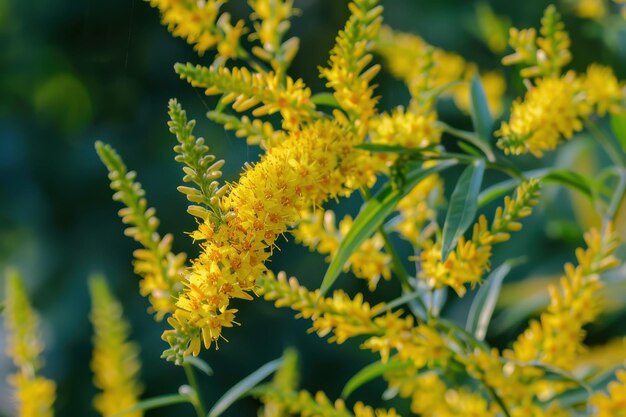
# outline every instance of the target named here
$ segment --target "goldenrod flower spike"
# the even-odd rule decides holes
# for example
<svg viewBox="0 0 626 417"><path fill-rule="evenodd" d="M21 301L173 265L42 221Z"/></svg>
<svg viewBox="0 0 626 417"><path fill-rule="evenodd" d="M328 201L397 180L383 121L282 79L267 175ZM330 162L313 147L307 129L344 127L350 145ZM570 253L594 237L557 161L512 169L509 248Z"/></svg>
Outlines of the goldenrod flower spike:
<svg viewBox="0 0 626 417"><path fill-rule="evenodd" d="M40 356L43 350L43 345L39 333L39 319L36 312L31 307L21 278L16 271L10 270L6 273L5 325L7 332L7 354L19 370L8 378L9 383L15 388L15 397L17 405L17 412L16 417L52 417L56 386L54 382L40 376L41 362Z"/></svg>
<svg viewBox="0 0 626 417"><path fill-rule="evenodd" d="M516 341L512 351L508 355L522 361L538 361L564 369L571 369L578 354L583 350L584 326L596 319L603 308L597 294L602 285L598 275L618 266L620 262L613 254L621 241L609 223L602 233L594 229L585 234L586 249L580 248L576 250L577 265L565 264L565 275L561 278L559 287L550 286L550 305L541 316L539 321L532 321L529 327Z"/></svg>
<svg viewBox="0 0 626 417"><path fill-rule="evenodd" d="M272 389L282 392L296 391L299 383L299 356L296 350L292 348L287 348L282 356L282 364L273 377L271 384ZM287 405L280 401L276 401L269 397L262 397L263 403L263 407L259 413L259 417L288 417L290 414L287 409Z"/></svg>
<svg viewBox="0 0 626 417"><path fill-rule="evenodd" d="M401 417L394 409L375 409L365 405L361 402L357 402L353 408L353 412L350 412L343 400L339 399L332 403L323 392L319 391L314 396L306 391L287 391L270 387L263 388L261 397L263 402L272 401L283 405L290 414L312 417Z"/></svg>
<svg viewBox="0 0 626 417"><path fill-rule="evenodd" d="M550 5L545 10L541 20L540 37L534 28L519 30L511 27L509 43L515 52L503 58L502 63L506 65L523 64L524 68L519 72L523 78L544 77L557 77L561 75L561 69L571 61L569 34L564 30L564 25L554 5Z"/></svg>
<svg viewBox="0 0 626 417"><path fill-rule="evenodd" d="M614 113L623 112L626 108L626 84L618 80L613 72L612 68L597 64L591 64L584 75L582 82L582 89L589 105L594 106L594 112L603 117L607 112Z"/></svg>
<svg viewBox="0 0 626 417"><path fill-rule="evenodd" d="M134 251L135 260L133 264L135 273L142 277L140 284L140 294L148 297L156 319L161 320L167 313L171 313L175 309L174 302L175 298L182 289L181 276L186 258L185 253L173 254L172 249L173 236L169 233L162 237L157 232L159 221L155 214L155 209L149 208L141 184L135 181L136 173L132 171L128 172L120 156L108 145L97 141L96 149L100 158L107 168L111 182L111 187L115 192L113 199L121 202L126 206L118 212L123 222L128 225L124 233L141 244L143 248Z"/></svg>
<svg viewBox="0 0 626 417"><path fill-rule="evenodd" d="M347 113L348 117L347 125L356 130L362 139L367 132L369 120L375 113L375 107L377 99L373 97L373 87L370 83L380 69L380 65L369 66L373 58L370 51L377 36L382 20L382 6L378 6L379 0L355 0L349 4L351 15L344 28L337 36L335 46L330 53L329 68L320 68L320 76L328 81L326 85L335 91L334 95L341 108Z"/></svg>
<svg viewBox="0 0 626 417"><path fill-rule="evenodd" d="M471 239L460 238L454 251L452 251L446 260L441 260L441 245L440 241L427 240L419 257L421 269L418 277L423 279L433 288L440 288L444 286L449 286L455 290L459 296L463 296L467 290L465 284L473 286L480 282L484 274L489 268L493 245L508 240L511 232L520 230L522 226L519 220L530 215L532 207L537 204L537 200L540 184L537 180L533 179L520 184L515 193L515 198L505 197L504 205L496 210L491 226L489 226L485 216L480 217L474 227Z"/></svg>
<svg viewBox="0 0 626 417"><path fill-rule="evenodd" d="M318 210L304 214L303 219L293 233L297 241L312 250L316 250L322 254L328 254L327 261L335 257L341 242L352 226L352 216L345 216L337 226L334 212L330 210L326 211L318 209ZM382 251L384 244L382 236L378 233L365 240L361 245L350 257L343 270L351 270L357 278L368 280L368 286L371 291L375 290L378 282L381 277L388 281L391 276L390 266L391 262L390 256Z"/></svg>
<svg viewBox="0 0 626 417"><path fill-rule="evenodd" d="M368 153L352 148L359 138L330 121L320 121L291 134L278 145L269 149L258 164L250 165L241 177L220 200L220 209L224 214L223 223L215 224L210 221L201 224L192 237L201 241L202 252L185 275L185 288L178 298L174 315L169 321L175 330L165 332L163 336L173 347L165 355L172 359L181 360L184 354L198 355L201 345L207 348L221 337L222 329L234 325L235 311L230 304L232 298L251 299L250 293L256 288L256 279L266 271L265 264L278 238L286 232L289 226L297 221L304 210L319 205L329 198L350 194L354 189L371 182L374 173L363 167L361 158Z"/></svg>
<svg viewBox="0 0 626 417"><path fill-rule="evenodd" d="M130 329L128 324L124 319L121 306L111 293L103 277L92 277L89 281L89 286L92 305L90 318L94 328L93 349L91 368L94 374L94 385L102 391L94 398L94 408L104 417L109 417L128 409L136 404L143 389L138 381L138 375L141 367L138 356L138 346L128 341ZM123 414L129 417L142 417L142 411Z"/></svg>
<svg viewBox="0 0 626 417"><path fill-rule="evenodd" d="M269 115L280 112L283 120L283 128L290 130L296 130L302 123L316 119L315 106L310 98L311 92L301 79L295 80L287 76L284 80L277 74L273 72L252 72L245 67L229 69L224 67L206 67L199 65L195 66L191 64L176 64L175 69L181 78L187 80L192 86L204 88L207 95L225 94L221 100L223 104L231 104L233 109L238 112L242 112L252 109L253 116L258 117Z"/></svg>

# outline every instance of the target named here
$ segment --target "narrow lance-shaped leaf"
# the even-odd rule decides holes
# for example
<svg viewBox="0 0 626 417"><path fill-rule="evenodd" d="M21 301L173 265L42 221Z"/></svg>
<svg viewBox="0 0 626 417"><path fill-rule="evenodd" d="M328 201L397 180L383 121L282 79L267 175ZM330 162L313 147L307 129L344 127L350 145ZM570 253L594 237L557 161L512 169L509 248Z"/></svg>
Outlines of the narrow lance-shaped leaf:
<svg viewBox="0 0 626 417"><path fill-rule="evenodd" d="M368 365L355 374L346 384L342 391L342 398L346 398L359 387L372 380L382 375L387 372L391 371L404 369L408 367L409 363L404 361L394 360L393 359L386 362L378 361L369 365Z"/></svg>
<svg viewBox="0 0 626 417"><path fill-rule="evenodd" d="M226 409L236 401L244 396L259 383L278 369L282 363L283 358L278 358L264 365L254 372L233 386L217 401L209 412L207 417L217 417L223 413Z"/></svg>
<svg viewBox="0 0 626 417"><path fill-rule="evenodd" d="M488 107L488 104L485 92L479 77L475 74L470 83L471 105L471 115L474 128L481 139L488 144L490 143L493 120Z"/></svg>
<svg viewBox="0 0 626 417"><path fill-rule="evenodd" d="M466 326L466 330L474 335L479 340L484 340L492 316L498 299L504 278L507 276L515 264L520 261L512 260L506 262L494 270L487 278L485 282L480 288L473 301L469 311Z"/></svg>
<svg viewBox="0 0 626 417"><path fill-rule="evenodd" d="M332 260L323 279L320 289L320 295L325 294L339 276L343 266L355 250L382 225L385 220L394 210L398 202L416 186L421 180L430 175L444 170L456 164L457 160L449 160L440 163L430 168L418 168L408 174L404 183L400 188L388 183L371 199L366 202L354 221L351 228L343 239L335 256Z"/></svg>
<svg viewBox="0 0 626 417"><path fill-rule="evenodd" d="M455 247L459 237L463 235L473 222L478 208L478 197L485 169L485 164L484 160L478 160L466 167L461 175L453 191L448 208L443 229L442 244L442 260L446 260L449 254Z"/></svg>
<svg viewBox="0 0 626 417"><path fill-rule="evenodd" d="M185 356L184 358L184 362L189 364L196 368L205 374L209 376L213 375L213 370L208 363L201 359L202 358L191 356Z"/></svg>

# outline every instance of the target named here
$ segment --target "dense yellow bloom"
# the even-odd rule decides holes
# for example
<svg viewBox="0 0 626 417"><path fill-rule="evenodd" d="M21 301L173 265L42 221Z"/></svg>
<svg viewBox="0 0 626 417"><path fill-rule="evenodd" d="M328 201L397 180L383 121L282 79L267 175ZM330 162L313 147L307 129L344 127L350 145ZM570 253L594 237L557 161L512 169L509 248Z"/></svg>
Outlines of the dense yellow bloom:
<svg viewBox="0 0 626 417"><path fill-rule="evenodd" d="M414 366L403 370L385 375L391 389L398 390L399 396L411 399L411 412L426 417L496 417L498 408L492 405L481 395L464 388L453 388L448 386L436 371L419 372Z"/></svg>
<svg viewBox="0 0 626 417"><path fill-rule="evenodd" d="M190 343L185 349L189 353L198 354L202 340L206 348L220 338L222 328L232 326L235 310L229 308L231 298L249 299L257 278L267 271L264 264L280 236L286 232L288 227L299 219L301 212L330 198L351 193L353 189L372 181L374 174L362 166L362 159L368 153L352 148L359 138L329 121L321 121L292 134L277 146L269 149L258 164L250 165L238 181L222 199L220 204L225 224L203 223L191 237L201 241L202 252L193 264L186 276L185 287L176 304L178 309L169 321L180 333L165 332L164 337L172 343L185 329L194 328L202 332L189 335Z"/></svg>
<svg viewBox="0 0 626 417"><path fill-rule="evenodd" d="M94 374L94 385L102 391L94 399L94 408L104 417L108 417L132 407L138 402L142 389L137 380L140 369L140 363L138 357L138 348L136 344L128 342L129 326L122 316L122 307L110 292L104 279L100 277L95 277L90 280L90 288L92 307L90 318L94 328L93 342L94 346L91 364L91 368ZM125 414L131 417L142 417L142 411Z"/></svg>
<svg viewBox="0 0 626 417"><path fill-rule="evenodd" d="M328 261L336 255L341 242L352 226L352 216L346 216L340 221L337 228L334 211L329 210L316 210L315 212L305 214L303 219L293 233L296 239L311 250L315 250L322 254L328 254ZM390 265L391 261L390 256L382 251L384 244L382 236L378 233L366 240L353 253L344 266L344 271L351 270L356 277L367 280L369 289L374 291L381 276L388 281L391 276Z"/></svg>
<svg viewBox="0 0 626 417"><path fill-rule="evenodd" d="M585 335L584 326L594 320L600 312L602 307L597 293L602 286L598 275L619 265L619 260L612 255L619 244L619 239L609 224L602 235L594 228L584 236L588 249L578 248L575 254L579 265L565 264L565 273L558 287L550 286L550 305L537 321L532 321L529 328L515 342L512 352L506 354L524 362L536 360L565 369L571 369L577 355L584 349L582 344Z"/></svg>
<svg viewBox="0 0 626 417"><path fill-rule="evenodd" d="M323 392L319 391L314 396L306 391L288 391L269 388L263 390L262 401L272 401L281 404L292 414L310 417L400 417L394 409L375 409L360 402L356 403L353 408L353 412L350 412L344 401L340 399L332 403Z"/></svg>
<svg viewBox="0 0 626 417"><path fill-rule="evenodd" d="M626 86L618 81L611 68L596 64L591 64L587 70L582 83L582 89L585 93L588 104L594 106L596 113L602 116L608 111L614 113L624 110L625 106L626 90Z"/></svg>
<svg viewBox="0 0 626 417"><path fill-rule="evenodd" d="M425 178L416 185L406 196L401 199L396 208L399 214L394 224L394 229L403 237L414 245L419 244L428 236L422 236L422 231L426 221L436 221L436 206L441 203L443 192L443 184L441 178L437 175L430 175Z"/></svg>
<svg viewBox="0 0 626 417"><path fill-rule="evenodd" d="M509 232L521 230L521 225L518 220L531 215L531 207L536 204L539 184L535 179L524 183L517 188L515 198L505 197L504 206L497 209L490 228L485 216L481 216L473 229L472 238L467 240L463 237L459 238L456 248L451 252L446 260L441 260L441 241L427 240L420 255L421 269L418 276L424 280L433 288L449 286L455 290L459 296L463 296L466 292L465 284L475 285L480 282L484 273L488 270L493 245L508 240L510 236Z"/></svg>
<svg viewBox="0 0 626 417"><path fill-rule="evenodd" d="M626 370L621 370L617 372L617 381L611 382L608 387L608 394L600 393L594 395L591 400L591 404L595 407L594 417L626 417Z"/></svg>
<svg viewBox="0 0 626 417"><path fill-rule="evenodd" d="M382 7L377 5L379 0L355 0L349 4L351 15L344 28L337 36L335 45L330 54L329 68L320 68L320 76L327 80L326 86L330 87L335 91L334 96L341 107L348 115L347 125L356 130L362 138L367 133L369 120L375 113L375 107L377 100L373 96L373 88L370 83L380 69L379 65L368 66L373 58L369 52L372 42L377 36L382 20ZM338 120L342 119L337 115Z"/></svg>
<svg viewBox="0 0 626 417"><path fill-rule="evenodd" d="M8 378L9 383L15 388L15 397L17 404L17 412L16 417L52 417L56 390L54 382L38 375L41 367L40 353L44 350L39 334L39 319L29 302L21 279L15 271L9 271L6 276L6 298L5 325L7 332L7 353L19 370Z"/></svg>
<svg viewBox="0 0 626 417"><path fill-rule="evenodd" d="M508 122L504 121L496 135L500 138L497 145L508 154L519 154L530 152L537 157L541 157L544 151L554 150L564 137L568 139L583 128L583 121L591 112L590 104L581 93L581 81L571 72L563 77L539 79L536 85L529 90L522 101L516 100L513 104L511 115Z"/></svg>
<svg viewBox="0 0 626 417"><path fill-rule="evenodd" d="M185 39L188 43L194 45L194 49L201 55L209 49L217 47L220 57L224 60L238 56L239 39L246 31L243 20L239 20L233 27L230 22L230 16L227 12L220 16L220 7L228 0L149 0L152 7L158 8L161 13L163 22L174 36Z"/></svg>
<svg viewBox="0 0 626 417"><path fill-rule="evenodd" d="M383 113L372 121L370 134L371 142L375 144L394 145L409 148L422 148L430 145L439 144L441 140L442 130L437 124L437 116L435 112L431 112L424 114L399 107L389 113Z"/></svg>

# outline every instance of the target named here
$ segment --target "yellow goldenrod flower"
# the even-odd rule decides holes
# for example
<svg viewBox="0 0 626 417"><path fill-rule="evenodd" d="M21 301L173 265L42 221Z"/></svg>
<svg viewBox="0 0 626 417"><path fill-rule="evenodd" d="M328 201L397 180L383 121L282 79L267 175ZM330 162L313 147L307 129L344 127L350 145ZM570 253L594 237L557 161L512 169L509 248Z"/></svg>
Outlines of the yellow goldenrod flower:
<svg viewBox="0 0 626 417"><path fill-rule="evenodd" d="M128 342L129 326L122 316L122 310L121 306L111 293L103 277L94 277L89 280L89 285L92 304L90 318L94 328L93 342L94 346L91 364L91 368L94 374L94 385L102 391L94 399L94 408L104 417L110 417L133 406L138 402L142 389L137 380L141 365L138 358L138 348L136 344ZM126 414L130 417L139 417L144 416L142 410Z"/></svg>
<svg viewBox="0 0 626 417"><path fill-rule="evenodd" d="M564 30L564 25L559 14L554 6L550 5L546 9L541 20L540 37L534 28L520 30L511 27L509 43L515 52L501 59L504 65L522 64L524 66L520 72L521 76L525 78L540 77L556 77L560 76L562 68L571 61L570 44L569 34Z"/></svg>
<svg viewBox="0 0 626 417"><path fill-rule="evenodd" d="M605 16L607 12L605 0L577 0L575 6L575 11L576 15L582 18L593 19L597 20Z"/></svg>
<svg viewBox="0 0 626 417"><path fill-rule="evenodd" d="M330 210L316 210L315 212L304 214L303 219L293 233L297 241L308 247L312 251L316 250L322 254L328 254L327 260L331 259L336 255L341 242L352 226L352 216L345 216L339 223L339 228L336 224L335 214ZM391 262L390 256L382 251L384 244L382 236L378 233L365 240L350 257L344 267L344 271L351 270L357 278L368 280L368 286L371 291L375 290L380 277L389 280L391 276L390 266Z"/></svg>
<svg viewBox="0 0 626 417"><path fill-rule="evenodd" d="M269 273L258 281L259 292L267 300L275 301L276 307L289 307L299 312L298 316L312 320L312 330L322 337L332 333L329 342L342 343L350 338L361 335L370 335L361 347L379 353L383 361L387 361L392 352L397 352L397 356L400 360L412 362L413 366L421 368L427 365L437 364L445 367L452 355L451 351L447 346L447 340L437 332L426 325L416 325L413 316L401 317L402 311L382 313L385 304L371 306L363 300L363 295L359 293L352 299L340 290L335 291L331 297L320 297L319 290L312 292L301 286L295 278L288 279L283 272L276 277Z"/></svg>
<svg viewBox="0 0 626 417"><path fill-rule="evenodd" d="M475 285L480 282L484 273L488 269L493 245L508 240L510 236L509 232L521 230L521 224L518 220L531 215L531 207L537 203L537 197L540 184L535 180L530 180L517 187L515 199L506 196L504 206L497 209L490 228L485 216L481 216L474 226L471 240L467 240L463 237L459 238L456 248L451 252L446 260L441 260L441 242L429 240L424 243L423 250L420 255L421 269L418 276L424 280L433 288L449 286L455 290L459 296L463 296L466 292L465 284Z"/></svg>
<svg viewBox="0 0 626 417"><path fill-rule="evenodd" d="M297 390L299 376L298 367L299 356L296 350L290 348L285 350L282 356L282 363L280 367L276 372L271 383L272 389L282 392L288 392ZM262 397L263 403L263 407L259 413L259 417L287 417L290 415L285 404L279 401L276 401L268 397Z"/></svg>
<svg viewBox="0 0 626 417"><path fill-rule="evenodd" d="M384 113L372 120L370 134L371 142L376 144L395 145L410 148L422 148L430 145L439 144L441 140L442 130L437 124L437 114L434 112L423 114L398 107L390 113Z"/></svg>
<svg viewBox="0 0 626 417"><path fill-rule="evenodd" d="M411 411L418 415L426 417L494 417L498 415L497 408L489 404L487 400L481 395L464 388L453 388L448 386L437 372L433 371L421 372L415 367L411 367L385 375L391 389L396 390L402 398L411 398Z"/></svg>
<svg viewBox="0 0 626 417"><path fill-rule="evenodd" d="M581 81L571 72L562 77L539 79L536 85L527 92L523 101L518 100L513 103L511 115L508 122L503 122L496 134L499 138L498 146L508 154L519 154L530 152L537 157L541 157L544 151L554 150L564 137L568 139L583 128L583 120L591 113L591 106L584 98L584 94L580 94L581 88Z"/></svg>
<svg viewBox="0 0 626 417"><path fill-rule="evenodd" d="M618 81L611 68L597 64L593 64L589 66L583 79L582 88L585 94L588 104L595 107L595 112L601 116L605 115L607 111L612 113L616 113L624 110L626 106L625 102L626 94L626 86Z"/></svg>
<svg viewBox="0 0 626 417"><path fill-rule="evenodd" d="M314 396L306 391L290 391L275 389L270 387L263 390L262 397L263 402L271 401L282 404L291 414L314 417L400 417L394 409L387 410L383 409L374 409L359 402L356 403L352 412L349 411L344 401L340 399L332 403L323 392L319 391Z"/></svg>
<svg viewBox="0 0 626 417"><path fill-rule="evenodd" d="M177 331L164 333L164 338L174 344L180 344L180 333L194 329L187 337L187 343L180 347L179 352L198 354L201 340L206 348L220 338L222 328L233 326L235 310L229 308L231 298L251 299L250 293L255 287L255 280L266 271L265 263L278 238L286 232L288 227L299 219L301 212L330 198L351 193L355 188L372 182L373 172L363 167L362 160L369 153L352 148L359 138L329 121L320 121L290 135L278 145L269 149L258 164L250 165L240 179L221 200L220 208L224 216L224 224L203 223L191 237L201 241L202 253L193 263L185 278L185 290L178 296L177 311L169 321Z"/></svg>
<svg viewBox="0 0 626 417"><path fill-rule="evenodd" d="M207 95L225 94L221 100L224 104L232 103L233 109L239 112L243 112L253 108L252 115L258 117L280 112L283 120L283 128L295 131L303 122L309 121L315 118L315 106L310 99L311 92L301 79L294 80L288 76L284 82L280 76L272 72L251 72L245 67L229 69L224 67L209 67L177 64L175 68L180 77L189 81L192 86L204 88Z"/></svg>
<svg viewBox="0 0 626 417"><path fill-rule="evenodd" d="M163 24L168 26L168 30L176 37L184 38L189 44L194 45L194 49L201 55L209 49L217 47L219 55L222 61L239 56L239 39L247 31L242 20L238 21L233 27L230 23L230 16L227 12L220 16L220 8L228 0L149 0L152 7L158 8L161 13Z"/></svg>
<svg viewBox="0 0 626 417"><path fill-rule="evenodd" d="M293 8L293 0L247 0L253 11L251 18L254 22L254 26L255 32L250 35L250 39L254 40L258 39L262 47L253 47L252 52L258 57L269 63L277 73L282 73L286 68L294 57L298 50L299 42L298 38L291 38L283 43L282 39L290 27L290 18L299 11Z"/></svg>
<svg viewBox="0 0 626 417"><path fill-rule="evenodd" d="M506 48L508 44L508 30L510 26L510 21L508 17L495 14L493 10L487 2L479 2L476 7L477 26L484 41L490 50L497 54L501 54Z"/></svg>
<svg viewBox="0 0 626 417"><path fill-rule="evenodd" d="M594 395L591 400L591 403L595 409L593 416L596 417L622 417L626 416L626 370L619 370L617 373L617 381L611 382L608 387L608 394L600 393Z"/></svg>
<svg viewBox="0 0 626 417"><path fill-rule="evenodd" d="M598 275L619 265L619 260L612 255L619 245L619 239L609 224L602 235L594 228L584 236L588 247L586 250L580 248L576 250L577 266L565 264L565 275L561 278L560 287L550 286L550 305L541 316L539 321L531 321L529 328L516 340L512 352L506 352L507 356L523 361L532 361L536 360L565 369L571 369L575 358L583 349L582 343L585 335L584 326L594 320L600 312L602 307L597 294L602 285Z"/></svg>
<svg viewBox="0 0 626 417"><path fill-rule="evenodd" d="M19 370L8 378L9 383L15 388L15 397L17 404L17 417L52 417L56 388L54 382L38 375L41 368L41 362L40 355L43 350L43 344L39 335L39 318L29 303L23 283L17 272L9 270L6 275L6 298L5 325L7 332L7 353Z"/></svg>
<svg viewBox="0 0 626 417"><path fill-rule="evenodd" d="M382 20L382 7L378 5L379 0L355 0L349 4L351 15L344 28L337 36L335 46L330 53L329 68L320 68L320 76L327 80L326 86L330 87L335 91L334 95L342 109L346 112L349 118L348 126L356 130L360 137L364 137L368 130L369 119L375 114L375 107L377 99L373 97L373 88L370 83L380 69L379 65L368 66L373 58L369 52L373 41L377 36Z"/></svg>

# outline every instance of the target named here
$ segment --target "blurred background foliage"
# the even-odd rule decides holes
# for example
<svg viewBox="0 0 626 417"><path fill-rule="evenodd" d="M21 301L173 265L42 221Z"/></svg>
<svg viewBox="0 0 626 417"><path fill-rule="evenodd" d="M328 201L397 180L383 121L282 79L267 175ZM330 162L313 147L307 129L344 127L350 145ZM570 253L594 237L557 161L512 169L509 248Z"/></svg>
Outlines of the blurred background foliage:
<svg viewBox="0 0 626 417"><path fill-rule="evenodd" d="M213 152L227 161L224 171L228 180L235 180L244 161L256 159L259 151L204 118L214 102L178 79L172 68L175 62L211 63L211 55L198 58L184 41L172 38L159 23L158 12L140 0L81 1L57 0L0 0L0 272L10 264L22 270L32 302L41 313L46 347L44 374L58 381L57 416L96 416L90 402L94 394L89 367L91 345L87 277L98 272L105 273L133 326L133 337L141 346L146 397L176 391L184 381L182 371L158 358L166 345L159 339L165 324L155 322L145 312L148 302L140 297L130 263L135 243L121 235L123 227L115 212L121 207L112 201L105 170L92 148L95 140L110 142L139 175L151 205L158 208L162 231L175 233L175 248L194 256L197 250L184 232L194 230L194 220L186 214L186 199L176 191L182 173L171 152L175 141L166 128L167 100L175 96L199 123L197 133L205 137ZM333 346L306 332L308 322L294 320L290 311L276 309L262 300L239 304L241 326L226 333L229 342L203 356L215 368L215 376L201 379L206 399L216 400L226 389L265 362L279 356L286 346L294 346L301 352L303 387L312 391L323 389L335 399L348 378L376 357L359 349L356 342ZM487 338L496 346L503 346L547 300L546 282L556 277L582 240L581 231L594 221L584 199L550 186L544 194L542 208L525 222L525 230L495 253L494 266L507 257L527 256L528 262L514 272L500 304L517 306L500 310ZM537 26L547 0L477 2L465 0L384 0L386 23L400 30L417 33L436 46L461 54L484 69L501 68L498 61L504 53L502 40L483 41L486 34L503 36L509 23L517 27ZM292 32L301 38L301 51L293 66L292 74L305 80L315 92L323 89L316 67L325 62L337 31L348 17L345 1L295 0L302 13L292 24ZM626 78L626 32L620 16L604 17L599 21L575 17L569 0L557 3L572 37L573 68L583 70L592 60L613 66L620 80ZM322 257L290 244L284 244L270 266L295 275L311 289L319 285L325 269ZM591 173L606 157L589 151L592 138L583 135L540 162L530 157L518 159L526 169L554 163ZM619 320L626 318L616 307L589 333L592 344L625 334ZM381 110L408 102L403 86L383 73L378 78ZM11 415L10 394L5 379L12 369L6 358L0 357L0 415ZM470 119L445 100L439 107L442 119L457 127L471 128ZM443 312L463 324L471 296L461 301L450 298ZM394 299L400 291L394 281L381 283L371 300ZM354 395L378 406L383 384L374 383ZM524 90L514 70L508 69L508 102ZM148 416L191 415L192 409L183 406L148 412ZM255 415L256 404L250 400L237 405L228 415ZM350 293L367 290L363 282L344 277L339 281ZM244 1L233 0L226 6L237 17L248 11ZM610 291L612 306L623 306L625 290ZM356 212L359 203L356 199L347 209ZM4 349L4 333L0 331L0 348ZM495 21L492 12L507 18Z"/></svg>

